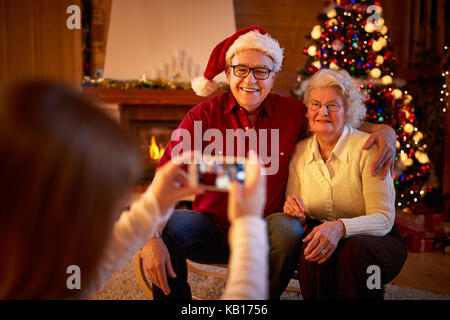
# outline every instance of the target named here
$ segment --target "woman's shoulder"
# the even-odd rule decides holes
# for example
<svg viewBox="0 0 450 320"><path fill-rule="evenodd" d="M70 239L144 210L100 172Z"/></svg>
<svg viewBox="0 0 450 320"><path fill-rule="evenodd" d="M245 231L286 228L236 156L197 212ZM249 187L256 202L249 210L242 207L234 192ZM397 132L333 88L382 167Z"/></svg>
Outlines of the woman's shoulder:
<svg viewBox="0 0 450 320"><path fill-rule="evenodd" d="M368 149L363 149L363 147L369 138L371 133L364 132L354 128L349 128L349 135L350 140L349 147L352 154L357 153L361 156L357 157L361 159L371 160L375 159L378 152L378 147L375 143Z"/></svg>
<svg viewBox="0 0 450 320"><path fill-rule="evenodd" d="M296 143L295 149L297 150L297 149L301 150L305 150L310 147L314 137L314 135L311 135L303 139Z"/></svg>
<svg viewBox="0 0 450 320"><path fill-rule="evenodd" d="M370 136L370 134L366 132L361 131L357 129L349 127L349 134L351 147L358 147L360 146L362 150L362 147L366 142Z"/></svg>
<svg viewBox="0 0 450 320"><path fill-rule="evenodd" d="M369 138L370 134L359 130L355 128L349 127L349 133L352 138L354 142L359 142L364 141L364 143Z"/></svg>

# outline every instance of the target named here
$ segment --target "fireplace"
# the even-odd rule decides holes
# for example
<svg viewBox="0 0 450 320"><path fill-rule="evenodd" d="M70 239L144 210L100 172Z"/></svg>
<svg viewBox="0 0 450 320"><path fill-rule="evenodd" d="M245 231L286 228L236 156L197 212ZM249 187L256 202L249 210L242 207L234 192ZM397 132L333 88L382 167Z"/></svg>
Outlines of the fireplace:
<svg viewBox="0 0 450 320"><path fill-rule="evenodd" d="M156 166L167 143L170 139L172 132L179 124L189 110L196 105L212 97L200 97L190 90L135 89L122 90L118 89L88 88L84 88L83 92L88 95L99 101L107 103L114 103L119 105L120 122L124 127L137 142L139 146L144 166L144 170L142 179L136 188L145 190L146 186L152 181L155 171ZM215 95L223 93L217 91Z"/></svg>
<svg viewBox="0 0 450 320"><path fill-rule="evenodd" d="M164 152L164 149L169 141L173 130L178 126L179 121L166 121L144 120L133 120L129 122L130 132L131 136L137 141L139 148L144 171L143 170L142 182L145 186L152 181L155 171L157 165Z"/></svg>

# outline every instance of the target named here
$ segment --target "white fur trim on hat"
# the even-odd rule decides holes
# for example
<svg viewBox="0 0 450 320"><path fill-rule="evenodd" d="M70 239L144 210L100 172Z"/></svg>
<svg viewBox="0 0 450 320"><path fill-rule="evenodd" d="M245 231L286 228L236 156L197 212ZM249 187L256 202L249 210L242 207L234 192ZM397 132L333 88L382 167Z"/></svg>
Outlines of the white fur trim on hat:
<svg viewBox="0 0 450 320"><path fill-rule="evenodd" d="M229 66L231 64L231 60L234 55L244 50L254 49L259 50L270 57L271 57L274 62L274 71L276 72L280 71L283 59L283 50L280 46L278 41L274 39L268 34L264 34L264 35L257 31L251 31L238 37L230 47L226 54L226 62Z"/></svg>
<svg viewBox="0 0 450 320"><path fill-rule="evenodd" d="M217 89L217 84L212 80L207 79L203 76L199 76L191 80L191 86L193 90L197 95L205 97L210 95L216 91Z"/></svg>

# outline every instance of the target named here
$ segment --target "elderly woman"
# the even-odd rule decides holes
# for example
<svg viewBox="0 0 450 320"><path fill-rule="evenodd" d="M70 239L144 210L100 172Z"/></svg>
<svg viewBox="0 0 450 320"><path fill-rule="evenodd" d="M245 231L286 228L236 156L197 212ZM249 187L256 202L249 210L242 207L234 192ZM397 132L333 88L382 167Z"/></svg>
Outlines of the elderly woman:
<svg viewBox="0 0 450 320"><path fill-rule="evenodd" d="M384 180L373 176L370 171L377 154L377 147L366 150L361 149L369 135L356 129L361 124L366 113L363 96L353 84L350 75L344 70L321 69L310 80L305 95L309 128L312 133L310 137L299 142L290 162L288 183L286 193L287 199L284 206L284 213L299 218L302 223L306 222L307 226L302 246L299 269L301 290L305 299L383 299L383 285L392 280L400 271L406 258L406 251L402 243L401 236L394 226L395 209L394 204L395 192L392 177L388 174Z"/></svg>

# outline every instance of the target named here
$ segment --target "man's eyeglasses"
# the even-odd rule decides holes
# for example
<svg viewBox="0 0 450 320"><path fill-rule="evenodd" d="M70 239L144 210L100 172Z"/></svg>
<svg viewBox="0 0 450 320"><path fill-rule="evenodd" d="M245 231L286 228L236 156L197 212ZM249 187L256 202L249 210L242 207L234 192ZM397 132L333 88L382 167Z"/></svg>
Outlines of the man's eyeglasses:
<svg viewBox="0 0 450 320"><path fill-rule="evenodd" d="M309 101L307 105L312 111L316 111L320 110L322 106L325 106L329 112L335 112L339 110L342 106L336 103L330 103L322 104L321 102L317 101L313 100L315 101Z"/></svg>
<svg viewBox="0 0 450 320"><path fill-rule="evenodd" d="M272 70L265 68L261 67L251 68L247 66L241 65L234 65L230 67L232 67L234 75L241 78L246 78L249 74L251 70L256 80L266 80L269 76L272 71Z"/></svg>

